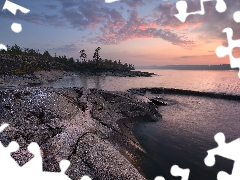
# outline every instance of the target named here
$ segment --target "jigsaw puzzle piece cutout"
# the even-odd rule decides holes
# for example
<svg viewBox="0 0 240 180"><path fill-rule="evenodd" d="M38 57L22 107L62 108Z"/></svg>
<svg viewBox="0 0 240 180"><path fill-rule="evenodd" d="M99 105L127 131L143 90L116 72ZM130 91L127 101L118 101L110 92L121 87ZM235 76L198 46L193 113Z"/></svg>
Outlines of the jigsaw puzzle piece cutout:
<svg viewBox="0 0 240 180"><path fill-rule="evenodd" d="M83 180L90 180L92 179L88 176L84 176L80 179Z"/></svg>
<svg viewBox="0 0 240 180"><path fill-rule="evenodd" d="M34 158L22 167L24 168L25 172L29 172L29 168L34 167L34 175L35 177L38 173L40 178L41 176L41 179L52 180L52 179L65 180L71 180L65 173L67 169L70 165L70 162L67 160L63 160L59 163L61 171L60 173L54 172L42 172L42 159L40 151L40 148L37 143L31 143L28 147L29 152L31 152L34 156ZM82 180L92 180L87 176L85 176L80 179ZM32 177L28 179L32 179L34 177Z"/></svg>
<svg viewBox="0 0 240 180"><path fill-rule="evenodd" d="M28 162L22 167L21 168L21 172L20 177L24 178L26 180L31 180L37 178L35 177L40 177L40 179L50 180L54 179L63 180L71 180L65 173L70 164L71 163L67 160L62 160L59 165L60 165L61 172L60 173L54 172L43 172L42 165L42 158L40 148L38 144L34 142L32 142L28 147L29 152L31 152L34 156L34 158Z"/></svg>
<svg viewBox="0 0 240 180"><path fill-rule="evenodd" d="M6 51L7 51L7 47L3 44L0 44L0 50L3 49Z"/></svg>
<svg viewBox="0 0 240 180"><path fill-rule="evenodd" d="M12 14L16 15L17 10L19 10L23 13L25 14L30 12L30 10L21 6L11 2L11 1L6 0L5 4L4 5L2 10L7 10L11 12ZM22 30L22 25L18 23L12 23L11 27L12 31L16 33L20 33Z"/></svg>
<svg viewBox="0 0 240 180"><path fill-rule="evenodd" d="M0 173L1 177L7 177L8 179L12 179L14 175L12 172L14 170L19 168L19 166L16 162L11 156L11 153L16 151L20 148L19 147L18 143L13 141L6 147L3 146L1 142L0 145L0 162L4 162L5 163L0 163ZM0 132L2 132L5 128L9 126L9 124L2 124L0 127Z"/></svg>
<svg viewBox="0 0 240 180"><path fill-rule="evenodd" d="M33 142L28 146L28 151L34 155L34 158L33 158L23 166L21 167L23 172L24 171L26 172L30 170L28 169L32 169L33 174L34 173L37 173L42 172L42 160L40 148L37 143ZM32 168L33 167L35 168Z"/></svg>
<svg viewBox="0 0 240 180"><path fill-rule="evenodd" d="M67 169L70 165L70 162L67 160L63 160L59 163L61 171L60 173L50 172L42 172L44 173L42 177L43 178L50 180L54 179L63 180L71 180L65 173Z"/></svg>
<svg viewBox="0 0 240 180"><path fill-rule="evenodd" d="M25 14L30 12L30 10L14 3L10 1L6 0L5 4L4 5L2 10L7 10L11 12L12 14L16 15L17 10L19 10L23 13Z"/></svg>
<svg viewBox="0 0 240 180"><path fill-rule="evenodd" d="M6 123L5 123L1 125L0 128L0 132L1 132L6 128L10 125Z"/></svg>
<svg viewBox="0 0 240 180"><path fill-rule="evenodd" d="M19 145L15 142L11 142L8 147L5 148L0 142L0 179L22 179L26 180L41 179L50 180L54 179L63 180L71 180L65 173L70 164L71 163L67 160L62 160L59 165L60 165L61 172L60 173L52 172L43 172L42 167L42 160L40 148L38 144L34 142L31 143L28 147L29 152L31 152L34 156L34 158L21 167L17 164L15 160L11 157L11 152L15 152L19 149ZM9 125L7 124L2 124L0 127L0 132L1 132ZM83 180L92 180L87 176L85 176L80 179Z"/></svg>
<svg viewBox="0 0 240 180"><path fill-rule="evenodd" d="M240 22L240 11L236 11L233 15L234 21L238 23Z"/></svg>
<svg viewBox="0 0 240 180"><path fill-rule="evenodd" d="M183 178L180 180L188 180L190 172L190 170L188 169L183 169L176 165L174 165L172 166L170 171L172 176L179 177L179 176ZM165 180L165 178L161 176L157 176L154 180Z"/></svg>
<svg viewBox="0 0 240 180"><path fill-rule="evenodd" d="M220 58L221 58L228 55L230 60L230 64L231 68L240 68L240 58L234 58L234 57L232 53L233 49L239 47L240 47L240 39L238 40L234 40L232 39L233 35L233 30L230 28L225 28L222 32L226 33L227 37L228 45L228 47L221 46L217 47L216 51L216 55ZM238 75L240 79L240 71L238 74Z"/></svg>
<svg viewBox="0 0 240 180"><path fill-rule="evenodd" d="M214 138L218 145L218 147L207 151L208 154L204 160L205 164L208 166L213 166L215 163L215 156L218 155L220 156L234 161L234 165L233 167L232 174L230 175L227 173L223 171L219 172L217 176L217 179L220 180L224 180L226 179L231 180L235 180L240 179L240 170L239 172L240 166L240 158L239 154L240 150L240 140L239 138L231 142L227 143L225 141L225 135L222 133L217 133Z"/></svg>
<svg viewBox="0 0 240 180"><path fill-rule="evenodd" d="M217 176L217 179L220 180L239 180L239 177L234 177L231 175L230 175L227 173L223 171L220 171Z"/></svg>
<svg viewBox="0 0 240 180"><path fill-rule="evenodd" d="M21 24L17 23L12 23L11 27L12 31L16 33L20 33L22 31L22 27Z"/></svg>
<svg viewBox="0 0 240 180"><path fill-rule="evenodd" d="M188 169L183 169L176 165L172 166L171 170L171 174L176 177L180 176L183 178L180 180L188 180L190 172L190 170Z"/></svg>
<svg viewBox="0 0 240 180"><path fill-rule="evenodd" d="M176 3L176 7L178 11L178 14L173 15L181 21L181 22L185 22L187 17L191 14L187 13L187 3L184 1L179 1Z"/></svg>
<svg viewBox="0 0 240 180"><path fill-rule="evenodd" d="M181 22L185 22L187 17L190 15L194 15L197 14L201 15L205 14L205 10L204 5L203 3L209 1L213 1L211 0L200 0L201 7L200 11L192 12L188 13L187 10L188 6L186 1L179 1L176 3L176 7L178 11L178 14L175 14L175 17L179 19ZM225 1L223 0L216 0L217 2L215 8L219 13L221 13L225 11L226 11L227 7Z"/></svg>
<svg viewBox="0 0 240 180"><path fill-rule="evenodd" d="M217 0L217 2L215 8L217 11L217 12L221 13L225 12L227 8L226 4L224 0Z"/></svg>
<svg viewBox="0 0 240 180"><path fill-rule="evenodd" d="M154 180L165 180L165 178L161 176L157 176L157 178L156 176Z"/></svg>

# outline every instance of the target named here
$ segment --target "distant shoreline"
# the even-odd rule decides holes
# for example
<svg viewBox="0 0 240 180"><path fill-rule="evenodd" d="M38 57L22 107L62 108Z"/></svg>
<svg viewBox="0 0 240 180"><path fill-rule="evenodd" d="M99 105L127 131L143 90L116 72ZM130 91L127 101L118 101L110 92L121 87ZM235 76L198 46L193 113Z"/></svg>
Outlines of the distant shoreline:
<svg viewBox="0 0 240 180"><path fill-rule="evenodd" d="M219 65L174 65L158 66L136 66L136 69L152 69L159 70L157 69L166 70L238 70L238 68L231 68L230 64L221 64Z"/></svg>

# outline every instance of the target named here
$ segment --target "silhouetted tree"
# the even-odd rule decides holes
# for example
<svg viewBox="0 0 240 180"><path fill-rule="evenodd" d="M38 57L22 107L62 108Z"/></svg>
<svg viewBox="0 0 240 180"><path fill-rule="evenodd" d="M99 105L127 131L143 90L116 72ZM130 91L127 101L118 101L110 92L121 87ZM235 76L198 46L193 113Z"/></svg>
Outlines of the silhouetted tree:
<svg viewBox="0 0 240 180"><path fill-rule="evenodd" d="M51 56L49 52L47 51L46 50L43 54L43 57L48 59L52 57Z"/></svg>
<svg viewBox="0 0 240 180"><path fill-rule="evenodd" d="M31 69L32 71L44 69L50 69L52 68L77 71L83 72L85 71L94 72L98 71L102 72L107 71L128 71L134 69L134 65L121 62L120 60L116 60L106 59L102 60L100 57L100 52L101 48L99 47L95 50L94 54L93 59L87 60L87 56L84 49L80 51L80 59L75 60L72 58L67 58L65 55L57 56L56 52L53 58L47 50L42 55L39 50L36 50L28 48L21 48L15 44L11 47L7 45L7 51L0 49L0 54L4 54L12 56L13 55L19 60L15 70L20 73L27 72ZM13 72L10 68L8 72ZM20 55L19 58L15 55ZM24 69L19 69L20 66ZM0 67L4 67L1 64ZM36 58L32 58L32 56L35 57ZM5 71L7 72L5 68L4 72ZM0 73L1 75L1 70Z"/></svg>
<svg viewBox="0 0 240 180"><path fill-rule="evenodd" d="M97 66L99 63L100 58L101 60L99 53L99 52L101 48L99 46L95 51L93 58L93 59L97 60L96 61Z"/></svg>
<svg viewBox="0 0 240 180"><path fill-rule="evenodd" d="M73 58L74 57L70 57L68 60L69 63L73 64L75 62Z"/></svg>
<svg viewBox="0 0 240 180"><path fill-rule="evenodd" d="M87 56L84 49L79 52L80 54L80 60L82 57L85 62L85 60L87 57Z"/></svg>

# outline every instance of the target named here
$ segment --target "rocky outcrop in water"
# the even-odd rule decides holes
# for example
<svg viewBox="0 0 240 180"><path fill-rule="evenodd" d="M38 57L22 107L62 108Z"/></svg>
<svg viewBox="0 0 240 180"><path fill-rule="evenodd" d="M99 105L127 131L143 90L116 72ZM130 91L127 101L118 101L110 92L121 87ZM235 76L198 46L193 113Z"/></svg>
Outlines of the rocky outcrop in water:
<svg viewBox="0 0 240 180"><path fill-rule="evenodd" d="M159 87L157 88L137 88L129 89L128 92L130 92L134 94L144 95L147 92L149 92L153 94L172 94L183 95L198 96L214 98L220 99L224 99L231 100L240 101L240 97L239 95L223 93L211 92L205 92L189 90L179 89L171 88L167 88Z"/></svg>
<svg viewBox="0 0 240 180"><path fill-rule="evenodd" d="M144 102L139 101L135 96L129 93L112 92L100 91L95 89L89 90L81 88L57 89L47 88L24 88L26 89L6 90L0 91L0 119L1 123L5 122L11 124L4 132L0 134L0 140L5 147L12 141L16 141L20 144L20 149L11 155L21 166L33 157L27 150L27 146L32 142L37 142L42 150L43 162L43 169L46 171L60 171L59 162L63 159L69 159L71 163L67 173L71 179L79 179L84 175L88 175L93 179L146 179L138 172L142 172L137 163L137 156L136 151L143 151L131 133L131 127L135 122L140 120L151 121L160 119L161 116L154 107Z"/></svg>

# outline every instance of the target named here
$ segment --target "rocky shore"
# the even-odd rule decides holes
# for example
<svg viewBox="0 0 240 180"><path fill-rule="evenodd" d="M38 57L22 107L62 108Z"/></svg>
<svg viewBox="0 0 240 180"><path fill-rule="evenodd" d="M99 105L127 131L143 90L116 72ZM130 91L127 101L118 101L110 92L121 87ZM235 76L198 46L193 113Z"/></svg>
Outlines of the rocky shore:
<svg viewBox="0 0 240 180"><path fill-rule="evenodd" d="M75 62L71 63L62 63L56 60L35 56L14 55L4 54L0 54L0 88L10 88L23 87L42 84L42 83L46 83L50 81L54 81L65 76L74 74L78 75L101 76L107 76L130 77L150 77L154 75L154 73L145 72L137 71L133 71L126 69L109 68L105 68L100 65L88 63L80 64Z"/></svg>
<svg viewBox="0 0 240 180"><path fill-rule="evenodd" d="M145 72L139 71L107 71L105 72L86 73L78 73L81 74L93 75L102 76L110 76L125 77L151 77L155 75L154 73Z"/></svg>
<svg viewBox="0 0 240 180"><path fill-rule="evenodd" d="M157 111L154 106L137 98L136 94L128 92L111 92L93 89L75 88L61 89L28 87L28 88L0 90L0 115L1 123L9 123L10 125L4 132L0 134L0 140L5 147L12 141L17 141L21 148L11 156L21 165L25 164L32 156L27 150L27 146L32 142L37 142L42 150L43 162L43 169L46 171L60 171L59 162L63 159L67 159L72 163L67 171L67 175L74 180L80 179L83 175L87 175L94 179L127 179L145 179L138 162L138 151L145 153L131 133L131 129L134 123L138 121L155 121L161 119L161 115Z"/></svg>
<svg viewBox="0 0 240 180"><path fill-rule="evenodd" d="M38 71L31 73L33 74L14 75L4 75L0 76L0 89L18 88L32 86L40 85L44 83L49 83L47 82L55 81L64 77L65 76L73 75L74 74L73 72L69 72L57 70L52 70L48 71Z"/></svg>
<svg viewBox="0 0 240 180"><path fill-rule="evenodd" d="M30 74L14 75L0 75L0 89L10 89L33 86L41 85L41 84L50 82L55 81L64 77L65 76L78 75L99 76L109 76L128 77L150 77L154 75L154 73L145 72L137 71L129 71L117 72L119 71L113 72L105 72L91 73L87 72L83 73L78 73L70 71L54 70L51 70L47 71L37 71Z"/></svg>

